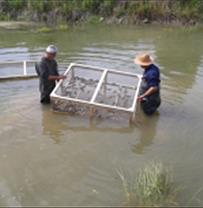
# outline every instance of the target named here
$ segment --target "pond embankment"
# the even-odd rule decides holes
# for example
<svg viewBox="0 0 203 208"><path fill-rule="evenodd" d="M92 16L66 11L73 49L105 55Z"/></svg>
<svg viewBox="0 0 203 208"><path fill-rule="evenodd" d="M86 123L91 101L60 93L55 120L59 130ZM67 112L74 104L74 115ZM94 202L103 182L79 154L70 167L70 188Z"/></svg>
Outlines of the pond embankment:
<svg viewBox="0 0 203 208"><path fill-rule="evenodd" d="M25 22L43 23L50 27L61 24L65 24L69 25L84 22L89 22L94 23L103 22L107 24L162 24L185 25L192 25L201 24L203 21L203 1L199 0L186 0L188 1L178 0L175 1L171 0L148 0L150 1L142 0L133 1L125 0L71 0L67 1L61 0L56 1L54 0L40 0L36 1L28 0L27 1L21 0L2 0L0 3L0 13L1 11L0 20L3 21L11 21L24 22L23 26L25 26Z"/></svg>

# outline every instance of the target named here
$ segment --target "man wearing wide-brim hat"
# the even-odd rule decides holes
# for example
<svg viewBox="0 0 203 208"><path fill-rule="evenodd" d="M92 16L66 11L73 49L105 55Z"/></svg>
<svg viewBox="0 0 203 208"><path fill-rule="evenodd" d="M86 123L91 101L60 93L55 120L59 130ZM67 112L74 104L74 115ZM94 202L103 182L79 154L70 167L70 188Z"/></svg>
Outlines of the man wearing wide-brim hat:
<svg viewBox="0 0 203 208"><path fill-rule="evenodd" d="M152 115L157 109L160 105L161 104L160 91L160 71L158 67L153 64L153 60L150 56L149 54L145 53L137 56L136 56L134 60L135 64L137 64L141 66L144 70L141 87L138 99L141 103L141 106L144 112L148 115Z"/></svg>
<svg viewBox="0 0 203 208"><path fill-rule="evenodd" d="M57 81L66 77L61 75L60 74L59 76L57 63L55 59L57 52L57 48L53 45L49 45L46 49L45 54L42 58L40 62L35 65L35 68L37 73L39 77L39 87L41 95L40 100L41 103L44 104L50 103L50 95L53 90L55 86L55 81Z"/></svg>

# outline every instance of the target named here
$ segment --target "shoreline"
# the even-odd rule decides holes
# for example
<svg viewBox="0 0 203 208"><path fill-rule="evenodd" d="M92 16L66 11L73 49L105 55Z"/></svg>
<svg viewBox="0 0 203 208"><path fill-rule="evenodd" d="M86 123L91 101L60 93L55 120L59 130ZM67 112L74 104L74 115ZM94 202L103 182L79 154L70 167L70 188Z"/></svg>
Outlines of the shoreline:
<svg viewBox="0 0 203 208"><path fill-rule="evenodd" d="M56 23L52 24L48 24L44 22L26 21L17 21L13 20L9 21L0 21L0 29L15 30L33 30L37 32L49 32L53 30L67 30L73 26L83 25L87 24L96 25L124 25L135 26L139 26L150 25L148 26L157 25L163 26L180 27L190 27L203 26L202 22L196 21L191 19L190 21L183 21L178 19L170 20L148 20L147 18L143 19L134 19L130 17L126 16L118 18L113 16L111 17L106 18L101 16L88 16L90 17L81 20L69 22L59 21Z"/></svg>
<svg viewBox="0 0 203 208"><path fill-rule="evenodd" d="M19 28L19 29L28 27L28 24L33 24L33 27L37 27L38 25L53 28L61 25L60 29L64 30L73 25L89 23L95 24L100 23L111 25L111 24L120 25L145 25L147 24L152 25L157 24L161 25L182 26L186 27L200 25L203 23L203 1L201 0L147 0L87 0L48 0L29 1L19 0L14 1L2 0L0 2L0 21L5 21L9 22L12 21L23 22L23 25L18 24L10 26L3 26L9 29L15 28Z"/></svg>

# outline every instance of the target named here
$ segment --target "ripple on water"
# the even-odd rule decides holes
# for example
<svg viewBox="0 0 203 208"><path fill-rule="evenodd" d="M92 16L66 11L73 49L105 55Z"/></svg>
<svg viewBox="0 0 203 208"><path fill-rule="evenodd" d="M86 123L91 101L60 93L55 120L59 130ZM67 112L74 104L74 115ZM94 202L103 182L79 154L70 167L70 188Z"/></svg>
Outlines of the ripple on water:
<svg viewBox="0 0 203 208"><path fill-rule="evenodd" d="M112 199L120 196L120 193L122 196L122 191L119 190L119 185L120 185L116 179L115 181L115 173L111 173L107 170L92 166L88 171L88 172L85 176L80 183L76 184L75 185L73 189L74 192L80 195L81 191L87 193L85 197L83 196L79 198L73 199L76 201L76 205L83 206L81 205L86 205L95 206L99 204L108 205L114 205L119 204L120 199L119 201L118 199L118 203L115 204L115 203ZM108 188L109 184L116 185L113 187L112 185L111 189Z"/></svg>
<svg viewBox="0 0 203 208"><path fill-rule="evenodd" d="M84 47L81 52L79 52L75 54L70 57L71 62L79 62L85 64L93 65L98 66L125 71L132 71L138 73L142 73L142 71L134 64L133 60L136 54L140 53L144 51L147 51L154 56L155 56L155 52L153 44L144 44L140 43L134 46L130 45L120 45L114 44L112 47L111 43L109 47L109 45L103 45L95 44L90 47Z"/></svg>
<svg viewBox="0 0 203 208"><path fill-rule="evenodd" d="M0 108L1 112L0 121L0 145L2 154L1 161L1 178L6 178L5 183L1 181L0 186L1 195L5 195L6 205L17 206L21 203L15 195L22 196L22 203L34 203L42 205L64 204L68 202L73 205L115 205L119 204L123 195L121 184L115 178L115 173L112 167L112 160L116 160L120 164L121 160L125 161L126 166L135 170L143 163L155 157L167 162L172 162L175 167L175 174L184 179L183 184L189 180L200 185L202 169L201 162L202 145L201 134L202 116L201 109L195 102L202 104L201 85L203 74L203 60L201 60L197 73L191 70L191 74L186 74L177 70L171 70L169 61L163 62L161 67L163 75L162 88L162 104L159 110L160 114L157 121L146 118L140 121L142 125L131 128L126 127L120 130L115 123L109 122L107 128L103 128L103 122L98 120L99 128L97 128L84 119L53 114L49 108L42 108L39 104L38 81L0 82ZM36 44L41 45L51 41L57 43L62 48L58 58L68 62L75 62L126 71L142 73L142 70L133 63L134 55L147 50L154 57L169 60L172 49L166 49L168 42L160 36L153 43L151 35L134 39L134 35L141 32L132 29L131 39L123 41L120 36L116 39L102 41L96 38L89 42L85 39L83 43L73 43L78 46L65 50L64 39L53 34L43 36L42 41L38 41L39 35L35 34L37 39L24 37L16 40L18 47L0 48L0 61L11 60L38 59L45 47L36 48ZM131 146L140 140L140 148L146 149L140 154L131 150ZM193 100L192 110L190 102L185 103L186 98ZM177 62L181 67L183 61L177 56ZM198 83L198 90L191 88ZM181 45L173 44L178 49ZM84 38L83 34L74 34L80 36ZM191 182L187 182L190 190ZM188 52L191 45L184 51ZM177 44L181 37L178 35ZM171 37L176 39L172 32ZM144 125L143 130L139 127ZM34 39L33 43L28 41ZM190 41L186 43L194 44ZM16 185L13 189L12 184ZM148 146L151 148L142 148Z"/></svg>

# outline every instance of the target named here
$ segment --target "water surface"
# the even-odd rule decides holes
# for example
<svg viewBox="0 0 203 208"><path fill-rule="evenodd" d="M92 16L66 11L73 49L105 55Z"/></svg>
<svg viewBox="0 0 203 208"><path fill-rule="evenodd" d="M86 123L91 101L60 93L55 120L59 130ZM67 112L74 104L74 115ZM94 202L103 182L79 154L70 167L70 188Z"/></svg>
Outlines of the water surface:
<svg viewBox="0 0 203 208"><path fill-rule="evenodd" d="M0 61L33 60L39 60L45 47L51 43L56 44L59 49L58 62L73 62L93 65L131 72L142 73L141 69L133 64L134 55L140 52L146 51L150 52L161 69L162 77L162 104L158 113L149 118L139 111L137 117L136 125L99 120L92 122L86 118L76 117L53 113L49 106L40 106L39 101L38 80L0 82L0 170L0 205L8 206L45 205L121 205L125 199L121 183L116 171L119 167L127 173L132 174L151 161L160 161L173 169L175 183L183 188L179 197L182 205L202 205L203 192L197 195L198 200L188 202L199 188L203 187L203 175L202 151L203 145L202 134L203 112L202 108L203 104L203 32L202 28L189 29L163 27L107 26L87 26L74 28L68 31L41 34L25 31L0 30ZM0 75L10 73L15 69L6 66L8 70L0 70Z"/></svg>

